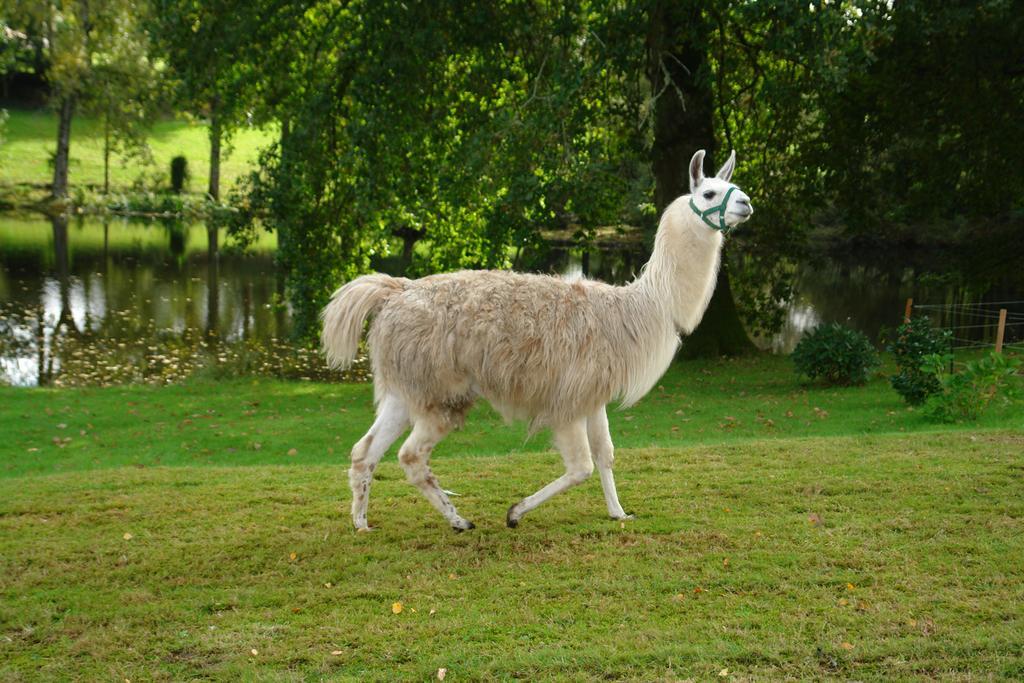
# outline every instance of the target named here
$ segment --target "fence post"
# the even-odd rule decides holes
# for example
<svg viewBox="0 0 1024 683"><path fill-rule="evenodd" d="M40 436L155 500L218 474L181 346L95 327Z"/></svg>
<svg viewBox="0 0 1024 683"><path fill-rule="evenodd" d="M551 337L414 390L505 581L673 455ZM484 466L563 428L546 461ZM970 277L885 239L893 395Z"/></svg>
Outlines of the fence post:
<svg viewBox="0 0 1024 683"><path fill-rule="evenodd" d="M906 301L904 320L905 323L910 322L911 318L913 303L913 298L908 298Z"/></svg>
<svg viewBox="0 0 1024 683"><path fill-rule="evenodd" d="M995 353L1001 353L1004 339L1006 319L1007 315L1007 309L1004 308L999 310L999 315L995 346Z"/></svg>

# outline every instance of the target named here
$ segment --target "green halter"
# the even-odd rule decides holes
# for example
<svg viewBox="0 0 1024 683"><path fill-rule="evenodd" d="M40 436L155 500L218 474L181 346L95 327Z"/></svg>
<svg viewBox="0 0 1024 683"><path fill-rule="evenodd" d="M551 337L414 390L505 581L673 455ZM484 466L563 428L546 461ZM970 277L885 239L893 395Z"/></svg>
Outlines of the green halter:
<svg viewBox="0 0 1024 683"><path fill-rule="evenodd" d="M725 235L730 231L731 227L726 224L725 217L726 211L731 194L738 188L734 184L726 193L721 203L713 206L702 212L695 203L691 194L689 203L692 210L711 228L720 231ZM717 225L708 217L716 212L720 213Z"/></svg>

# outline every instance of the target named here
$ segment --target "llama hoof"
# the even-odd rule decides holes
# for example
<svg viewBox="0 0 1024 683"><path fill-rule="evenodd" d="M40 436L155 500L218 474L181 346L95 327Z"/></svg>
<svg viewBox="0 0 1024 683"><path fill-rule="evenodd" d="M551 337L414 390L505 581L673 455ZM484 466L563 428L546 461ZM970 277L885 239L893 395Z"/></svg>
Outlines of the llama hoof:
<svg viewBox="0 0 1024 683"><path fill-rule="evenodd" d="M359 526L361 527L356 527L355 530L358 533L368 533L374 530L374 528L369 526Z"/></svg>
<svg viewBox="0 0 1024 683"><path fill-rule="evenodd" d="M466 520L459 520L451 525L451 527L456 533L460 533L467 530L476 529L475 524L470 521Z"/></svg>
<svg viewBox="0 0 1024 683"><path fill-rule="evenodd" d="M612 520L617 521L622 521L635 520L636 516L633 512L628 512L621 516L615 516L611 517Z"/></svg>
<svg viewBox="0 0 1024 683"><path fill-rule="evenodd" d="M506 522L508 528L516 528L519 523L519 519L513 516L513 512L516 506L517 505L512 505L509 509L507 513Z"/></svg>

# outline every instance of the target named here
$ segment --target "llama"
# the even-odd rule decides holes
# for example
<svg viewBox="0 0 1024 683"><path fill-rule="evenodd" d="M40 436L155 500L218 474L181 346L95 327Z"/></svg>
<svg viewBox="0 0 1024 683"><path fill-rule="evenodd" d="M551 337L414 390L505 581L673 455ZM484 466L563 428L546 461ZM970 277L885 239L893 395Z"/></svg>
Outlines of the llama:
<svg viewBox="0 0 1024 683"><path fill-rule="evenodd" d="M411 426L411 433L399 449L398 459L407 477L457 532L474 528L473 523L461 517L429 467L430 452L450 430L460 427L477 397L486 398L506 420L529 420L531 431L548 426L565 465L565 474L509 508L505 523L516 528L522 517L545 501L587 479L597 467L609 516L616 520L631 519L619 502L612 471L613 449L605 406L615 398L628 407L644 396L668 368L680 342L679 333L690 334L701 319L714 290L725 233L752 215L749 197L730 182L735 165L735 150L714 178L703 176L703 149L693 156L689 168L691 194L679 197L667 207L661 217L650 260L632 283L620 287L586 279L570 281L551 276L500 271L465 271L433 275L414 280L378 274L360 276L337 290L323 312L322 347L331 366L344 368L355 358L366 318L373 316L368 336L375 391L376 420L351 451L352 520L357 531L368 531L367 508L374 469L390 446Z"/></svg>

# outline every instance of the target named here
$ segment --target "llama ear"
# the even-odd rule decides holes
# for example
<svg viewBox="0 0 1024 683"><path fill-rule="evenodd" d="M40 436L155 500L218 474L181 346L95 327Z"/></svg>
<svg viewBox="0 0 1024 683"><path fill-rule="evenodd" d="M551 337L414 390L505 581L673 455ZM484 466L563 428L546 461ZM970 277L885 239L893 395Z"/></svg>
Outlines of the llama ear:
<svg viewBox="0 0 1024 683"><path fill-rule="evenodd" d="M703 168L703 162L705 154L705 150L696 151L691 160L689 166L689 174L690 188L691 194L700 186L704 179Z"/></svg>
<svg viewBox="0 0 1024 683"><path fill-rule="evenodd" d="M730 181L735 168L736 158L736 153L733 149L727 161L720 169L716 175L716 177L728 182Z"/></svg>

